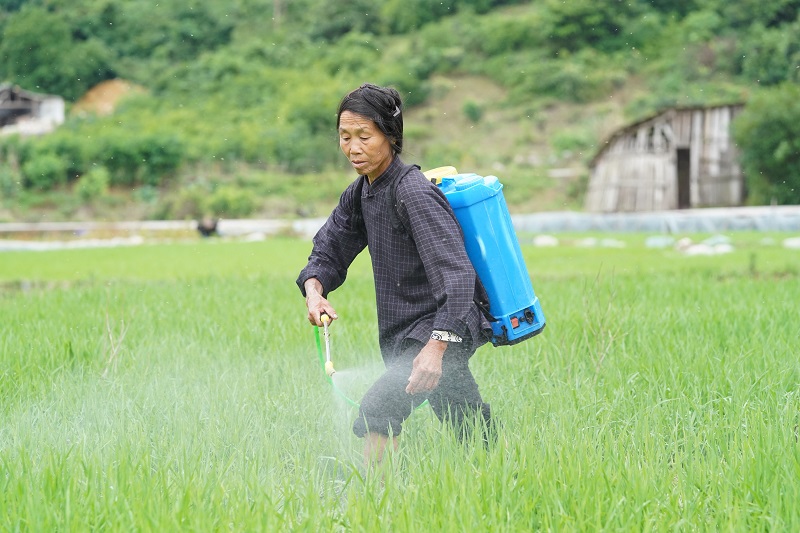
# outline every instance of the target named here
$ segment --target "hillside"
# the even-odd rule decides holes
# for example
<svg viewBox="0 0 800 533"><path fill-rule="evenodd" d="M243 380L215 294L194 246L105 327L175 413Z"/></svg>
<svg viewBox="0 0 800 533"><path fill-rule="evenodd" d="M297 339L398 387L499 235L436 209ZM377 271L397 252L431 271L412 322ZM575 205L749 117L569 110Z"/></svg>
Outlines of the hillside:
<svg viewBox="0 0 800 533"><path fill-rule="evenodd" d="M343 93L365 81L395 86L406 97L406 159L427 168L448 164L463 170L501 176L512 212L581 208L587 175L586 162L613 129L665 106L746 101L765 88L796 82L800 2L788 0L736 3L639 1L598 5L588 0L523 2L497 0L352 2L343 7L321 0L266 0L163 2L154 10L150 2L107 0L0 0L0 79L67 98L70 118L57 132L41 138L0 137L0 220L231 217L293 217L326 214L352 176L338 153L333 129L335 108ZM107 79L142 88L117 102L111 114L77 103Z"/></svg>

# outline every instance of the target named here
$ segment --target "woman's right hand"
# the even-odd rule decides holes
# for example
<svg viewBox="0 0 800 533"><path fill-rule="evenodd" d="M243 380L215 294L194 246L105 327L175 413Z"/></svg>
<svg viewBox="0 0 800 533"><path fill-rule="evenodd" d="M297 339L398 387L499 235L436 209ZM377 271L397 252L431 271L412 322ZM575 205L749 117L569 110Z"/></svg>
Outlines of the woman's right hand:
<svg viewBox="0 0 800 533"><path fill-rule="evenodd" d="M321 318L323 314L328 316L331 320L336 320L338 316L328 300L322 296L323 289L321 284L316 278L311 278L305 282L306 298L306 302L308 313L307 318L312 325L322 327L323 323Z"/></svg>

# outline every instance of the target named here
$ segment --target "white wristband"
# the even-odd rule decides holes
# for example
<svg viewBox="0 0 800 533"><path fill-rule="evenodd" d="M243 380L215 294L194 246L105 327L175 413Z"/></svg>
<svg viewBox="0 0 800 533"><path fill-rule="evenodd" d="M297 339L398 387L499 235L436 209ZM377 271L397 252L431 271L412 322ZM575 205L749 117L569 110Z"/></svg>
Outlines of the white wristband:
<svg viewBox="0 0 800 533"><path fill-rule="evenodd" d="M454 342L458 343L462 342L462 338L458 335L454 333L448 331L438 330L434 330L431 335L431 340L436 340L448 342Z"/></svg>

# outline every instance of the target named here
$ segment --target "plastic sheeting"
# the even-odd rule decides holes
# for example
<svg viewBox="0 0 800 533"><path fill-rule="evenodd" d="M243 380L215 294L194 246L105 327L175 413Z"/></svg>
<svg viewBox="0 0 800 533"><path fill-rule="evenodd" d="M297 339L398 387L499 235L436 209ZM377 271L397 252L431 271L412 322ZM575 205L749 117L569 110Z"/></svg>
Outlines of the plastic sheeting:
<svg viewBox="0 0 800 533"><path fill-rule="evenodd" d="M516 231L536 233L579 232L639 232L673 234L682 233L714 233L734 231L800 231L800 206L761 206L755 207L717 208L650 212L601 214L572 212L549 212L511 215Z"/></svg>
<svg viewBox="0 0 800 533"><path fill-rule="evenodd" d="M651 212L598 214L575 212L545 212L534 214L517 214L511 216L515 231L541 234L565 232L640 232L654 234L717 233L735 231L800 231L800 206L766 206L762 207L718 208ZM155 235L161 232L196 232L197 221L138 221L134 222L54 222L32 223L0 223L0 251L30 248L24 241L9 241L9 237L20 234L47 234L51 240L58 234L71 240L84 238L93 232L100 231L118 236L133 236L143 233ZM305 238L311 238L325 221L324 217L293 220L220 220L217 228L220 236L233 237L263 238L276 234L296 235ZM73 242L70 246L76 247L81 245Z"/></svg>

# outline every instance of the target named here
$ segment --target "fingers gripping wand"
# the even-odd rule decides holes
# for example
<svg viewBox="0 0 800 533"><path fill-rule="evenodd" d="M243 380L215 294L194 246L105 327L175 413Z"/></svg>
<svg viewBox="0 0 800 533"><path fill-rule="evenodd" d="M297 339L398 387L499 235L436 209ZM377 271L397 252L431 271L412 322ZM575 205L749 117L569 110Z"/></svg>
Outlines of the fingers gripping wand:
<svg viewBox="0 0 800 533"><path fill-rule="evenodd" d="M328 325L330 321L330 317L326 314L323 313L320 318L323 324L326 356L325 370L326 374L330 377L336 372L334 368L333 364L331 360L330 343L330 334L328 329Z"/></svg>

